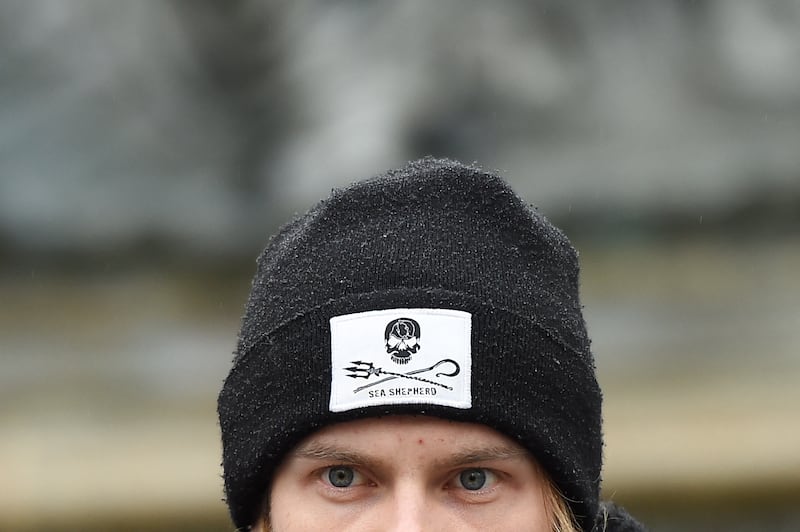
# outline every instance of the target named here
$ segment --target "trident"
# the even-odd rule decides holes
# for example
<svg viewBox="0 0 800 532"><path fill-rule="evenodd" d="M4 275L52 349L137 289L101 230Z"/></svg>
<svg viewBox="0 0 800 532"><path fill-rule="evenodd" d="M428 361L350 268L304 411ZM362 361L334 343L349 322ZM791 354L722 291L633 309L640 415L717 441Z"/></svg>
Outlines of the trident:
<svg viewBox="0 0 800 532"><path fill-rule="evenodd" d="M460 367L458 363L451 359L443 359L430 367L415 370L405 373L398 373L386 370L380 367L375 367L372 362L351 361L352 366L344 369L350 372L346 375L352 378L362 378L367 379L372 376L388 375L389 376L375 382L356 388L353 393L357 393L372 386L391 380L398 378L402 378L414 380L442 387L449 390L454 389L444 384L423 378L414 376L414 375L431 371L443 364L450 363L454 366L452 373L442 372L435 373L435 377L445 376L450 377L458 375L460 371Z"/></svg>

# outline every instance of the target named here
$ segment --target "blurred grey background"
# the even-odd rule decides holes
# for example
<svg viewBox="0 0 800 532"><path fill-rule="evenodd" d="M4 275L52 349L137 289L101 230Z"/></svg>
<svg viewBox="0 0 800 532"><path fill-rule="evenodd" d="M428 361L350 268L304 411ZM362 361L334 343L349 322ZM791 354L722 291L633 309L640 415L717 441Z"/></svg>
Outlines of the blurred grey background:
<svg viewBox="0 0 800 532"><path fill-rule="evenodd" d="M800 33L800 1L694 0L380 1L0 0L0 530L229 530L220 481L216 394L228 369L256 255L279 224L336 188L427 154L478 162L498 171L567 233L582 253L584 304L605 396L606 440L605 493L659 530L800 530Z"/></svg>

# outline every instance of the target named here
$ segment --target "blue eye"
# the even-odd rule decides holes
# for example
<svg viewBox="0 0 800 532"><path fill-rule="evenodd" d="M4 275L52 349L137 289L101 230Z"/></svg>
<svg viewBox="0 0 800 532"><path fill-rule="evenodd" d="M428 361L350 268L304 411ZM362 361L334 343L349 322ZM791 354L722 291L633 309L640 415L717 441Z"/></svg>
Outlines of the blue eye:
<svg viewBox="0 0 800 532"><path fill-rule="evenodd" d="M336 466L328 469L327 477L331 485L338 488L344 488L349 487L352 485L355 475L353 468L342 466Z"/></svg>
<svg viewBox="0 0 800 532"><path fill-rule="evenodd" d="M462 487L470 491L476 491L481 489L486 485L487 479L487 471L483 469L468 469L461 472L459 476L459 480Z"/></svg>

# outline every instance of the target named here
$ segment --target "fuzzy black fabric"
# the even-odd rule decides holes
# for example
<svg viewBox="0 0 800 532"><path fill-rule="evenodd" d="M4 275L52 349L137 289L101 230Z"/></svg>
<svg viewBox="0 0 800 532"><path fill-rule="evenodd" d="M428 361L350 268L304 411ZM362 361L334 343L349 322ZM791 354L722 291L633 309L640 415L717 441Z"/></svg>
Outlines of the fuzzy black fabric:
<svg viewBox="0 0 800 532"><path fill-rule="evenodd" d="M252 524L279 460L301 439L327 424L370 416L416 413L485 424L513 437L529 449L558 485L584 530L592 531L598 514L602 440L600 395L579 300L577 254L563 233L525 203L498 176L474 166L427 158L337 192L285 227L271 241L260 256L232 368L219 396L218 409L222 434L224 479L228 506L235 525L243 529ZM330 317L386 308L446 308L472 313L472 409L458 409L435 405L388 405L331 413L328 406L331 390Z"/></svg>
<svg viewBox="0 0 800 532"><path fill-rule="evenodd" d="M646 532L647 530L643 525L632 517L625 509L610 502L602 502L598 514L595 532Z"/></svg>

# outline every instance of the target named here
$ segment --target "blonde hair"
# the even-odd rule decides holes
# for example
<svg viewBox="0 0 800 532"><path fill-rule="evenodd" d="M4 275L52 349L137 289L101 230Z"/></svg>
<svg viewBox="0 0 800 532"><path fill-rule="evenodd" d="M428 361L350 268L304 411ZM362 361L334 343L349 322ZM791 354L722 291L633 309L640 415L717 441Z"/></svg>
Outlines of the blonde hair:
<svg viewBox="0 0 800 532"><path fill-rule="evenodd" d="M573 513L567 501L558 488L546 473L542 471L545 482L543 489L543 497L545 512L549 519L551 532L580 532L581 528L577 524Z"/></svg>

